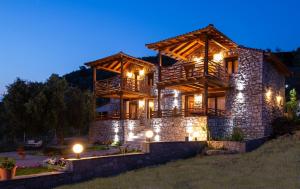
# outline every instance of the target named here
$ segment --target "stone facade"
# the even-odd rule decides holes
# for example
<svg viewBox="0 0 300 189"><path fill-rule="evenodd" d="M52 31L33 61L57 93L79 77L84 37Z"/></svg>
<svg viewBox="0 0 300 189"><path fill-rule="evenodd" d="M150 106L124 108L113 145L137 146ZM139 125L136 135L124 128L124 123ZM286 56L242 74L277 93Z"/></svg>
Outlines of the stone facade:
<svg viewBox="0 0 300 189"><path fill-rule="evenodd" d="M189 137L189 140L195 140L203 141L207 140L207 118L206 116L202 116L200 117L179 117L159 118L155 118L151 119L151 125L155 134L155 135L154 139L158 139L161 141L182 141L186 140L186 137Z"/></svg>
<svg viewBox="0 0 300 189"><path fill-rule="evenodd" d="M237 48L238 60L238 68L236 73L231 74L229 79L230 87L226 92L225 97L225 108L228 116L220 117L184 117L180 110L184 108L185 100L180 92L175 90L165 89L161 90L161 109L171 111L176 107L179 115L171 117L147 119L146 114L146 107L139 109L141 117L139 123L135 123L136 127L140 125L153 129L156 139L160 141L183 141L187 135L187 126L191 123L195 126L203 127L208 129L211 137L216 138L226 138L231 136L233 127L238 127L242 129L246 139L250 139L259 138L270 135L271 131L271 124L272 120L279 116L283 116L284 106L285 77L277 71L273 65L265 60L265 52L260 50L242 47ZM91 132L92 138L98 138L94 136L101 132L99 130L103 133L110 129L106 135L101 133L98 139L112 140L115 134L111 129L112 126L107 126L107 122L104 122L95 132ZM152 91L152 96L157 97L158 68L156 67L154 74L154 85ZM201 139L208 137L200 130L196 128L191 132L201 135ZM125 120L125 137L129 135L128 124ZM157 98L154 98L154 110L157 110ZM92 131L98 126L92 126ZM116 124L113 120L110 124ZM144 129L138 129L140 132Z"/></svg>
<svg viewBox="0 0 300 189"><path fill-rule="evenodd" d="M131 140L130 138L139 132L141 128L140 125L140 120L123 120L124 129L125 135L124 135L123 134L123 130L121 126L121 121L119 120L100 120L102 121L97 121L93 122L90 126L89 133L89 142L92 143L109 143L113 142L124 141L123 136L125 136L125 141Z"/></svg>

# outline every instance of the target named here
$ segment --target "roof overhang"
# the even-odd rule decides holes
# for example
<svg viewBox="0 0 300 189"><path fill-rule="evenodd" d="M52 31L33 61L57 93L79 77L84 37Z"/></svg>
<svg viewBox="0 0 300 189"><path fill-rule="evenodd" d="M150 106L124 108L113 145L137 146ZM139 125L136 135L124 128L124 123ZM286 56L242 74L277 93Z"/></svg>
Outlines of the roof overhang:
<svg viewBox="0 0 300 189"><path fill-rule="evenodd" d="M264 58L266 61L271 63L276 69L276 70L285 76L288 77L292 75L292 73L284 63L275 55L271 53L267 53L265 51L264 55Z"/></svg>
<svg viewBox="0 0 300 189"><path fill-rule="evenodd" d="M198 30L197 30L181 35L163 40L154 43L146 44L147 48L159 51L163 54L169 56L178 60L186 60L188 56L195 52L198 48L204 48L206 36L209 36L210 42L213 46L215 46L224 50L228 50L235 49L238 45L229 38L224 34L218 30L211 24L206 27Z"/></svg>
<svg viewBox="0 0 300 189"><path fill-rule="evenodd" d="M119 53L100 59L93 61L85 63L85 65L86 65L93 68L100 69L107 71L118 73L121 73L121 65L123 62L123 69L125 70L128 66L132 64L142 67L154 67L155 65L151 63L134 57L126 54L122 52L119 52Z"/></svg>

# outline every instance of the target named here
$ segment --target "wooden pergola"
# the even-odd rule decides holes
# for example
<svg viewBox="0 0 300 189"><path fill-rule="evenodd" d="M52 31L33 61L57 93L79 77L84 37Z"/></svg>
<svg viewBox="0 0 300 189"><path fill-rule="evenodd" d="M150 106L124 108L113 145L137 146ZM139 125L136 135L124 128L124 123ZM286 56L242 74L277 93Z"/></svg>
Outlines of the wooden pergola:
<svg viewBox="0 0 300 189"><path fill-rule="evenodd" d="M211 23L207 27L194 31L181 35L150 44L145 44L149 48L158 51L159 61L158 105L158 113L162 112L161 111L160 99L161 89L166 87L186 91L192 90L203 91L204 97L204 103L205 111L207 114L208 106L208 90L217 92L228 89L222 80L210 77L209 72L209 58L211 58L214 53L221 51L225 51L229 54L234 54L238 45L221 32L215 28ZM203 74L200 76L189 79L180 79L176 81L162 81L162 55L168 56L182 62L186 64L190 63L192 58L196 56L200 57L204 57ZM177 73L173 74L177 76Z"/></svg>
<svg viewBox="0 0 300 189"><path fill-rule="evenodd" d="M120 51L119 53L100 59L84 64L92 68L93 74L93 91L95 96L98 97L112 98L116 98L120 99L120 119L123 119L123 114L124 110L123 106L124 99L151 98L150 94L150 90L136 90L136 88L129 87L125 83L129 81L125 78L125 71L129 69L142 69L148 72L153 72L153 68L156 66L151 63L126 54ZM119 77L115 77L107 79L108 80L97 81L97 70L102 70L111 72L119 74ZM134 78L133 81L132 86L137 86L137 78Z"/></svg>

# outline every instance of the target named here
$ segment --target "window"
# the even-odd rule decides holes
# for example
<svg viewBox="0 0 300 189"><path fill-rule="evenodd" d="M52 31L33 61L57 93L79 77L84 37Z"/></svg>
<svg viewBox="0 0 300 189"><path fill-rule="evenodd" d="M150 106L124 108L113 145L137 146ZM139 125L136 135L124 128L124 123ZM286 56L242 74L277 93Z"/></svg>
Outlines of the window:
<svg viewBox="0 0 300 189"><path fill-rule="evenodd" d="M238 69L238 59L236 58L228 58L224 61L226 61L226 67L228 74L230 74L237 73Z"/></svg>

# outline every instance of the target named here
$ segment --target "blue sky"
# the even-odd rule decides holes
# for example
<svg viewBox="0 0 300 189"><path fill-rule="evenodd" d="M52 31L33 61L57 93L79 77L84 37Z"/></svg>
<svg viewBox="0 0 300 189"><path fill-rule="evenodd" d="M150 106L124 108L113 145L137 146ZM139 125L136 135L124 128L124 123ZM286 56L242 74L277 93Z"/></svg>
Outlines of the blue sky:
<svg viewBox="0 0 300 189"><path fill-rule="evenodd" d="M263 1L257 0L245 1L223 1L177 0L167 1L159 0L139 1L129 0L123 1L73 0L0 0L0 94L5 91L5 86L12 82L18 77L28 80L43 81L52 73L64 74L75 70L85 62L115 53L121 50L135 56L155 55L155 52L145 48L145 44L194 30L205 26L211 23L240 45L264 49L269 48L273 50L278 47L286 51L295 49L300 46L300 13L298 9L300 2L295 0L275 1L267 0Z"/></svg>

